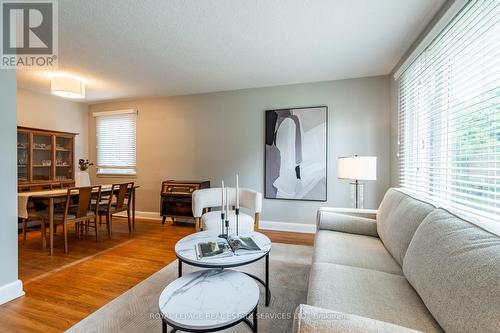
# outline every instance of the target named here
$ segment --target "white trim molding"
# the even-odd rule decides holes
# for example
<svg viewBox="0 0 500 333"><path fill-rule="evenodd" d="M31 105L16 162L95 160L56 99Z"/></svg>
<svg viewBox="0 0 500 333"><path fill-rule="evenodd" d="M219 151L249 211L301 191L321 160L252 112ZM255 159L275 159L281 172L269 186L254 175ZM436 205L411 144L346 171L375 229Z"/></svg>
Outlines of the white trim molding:
<svg viewBox="0 0 500 333"><path fill-rule="evenodd" d="M260 229L267 230L281 231L303 233L316 233L316 224L295 223L275 221L261 220L259 225ZM136 211L136 218L148 220L157 220L161 222L162 218L159 212ZM122 212L115 215L126 218L127 217L126 212Z"/></svg>
<svg viewBox="0 0 500 333"><path fill-rule="evenodd" d="M93 117L105 116L123 114L138 114L138 110L136 109L123 109L125 110L121 110L103 111L92 112Z"/></svg>
<svg viewBox="0 0 500 333"><path fill-rule="evenodd" d="M23 285L21 280L17 280L2 286L0 286L0 305L8 302L12 300L25 295L25 293L23 290Z"/></svg>
<svg viewBox="0 0 500 333"><path fill-rule="evenodd" d="M265 230L282 231L289 232L304 233L308 233L312 234L316 233L316 224L296 223L287 222L273 221L261 220L259 224L259 228Z"/></svg>
<svg viewBox="0 0 500 333"><path fill-rule="evenodd" d="M162 220L162 217L159 212L138 211L137 212L136 210L135 217L138 218L148 220ZM127 216L126 212L121 212L119 213L118 213L114 216L118 216L126 218Z"/></svg>

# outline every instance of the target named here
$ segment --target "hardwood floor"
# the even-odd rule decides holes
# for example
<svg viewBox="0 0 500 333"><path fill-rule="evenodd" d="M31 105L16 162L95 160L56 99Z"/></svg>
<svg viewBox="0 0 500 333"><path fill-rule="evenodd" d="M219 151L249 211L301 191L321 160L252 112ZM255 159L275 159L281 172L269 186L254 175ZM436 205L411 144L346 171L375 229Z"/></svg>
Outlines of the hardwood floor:
<svg viewBox="0 0 500 333"><path fill-rule="evenodd" d="M19 237L19 276L24 284L25 296L0 306L0 332L60 332L65 330L165 266L175 259L174 245L179 239L193 232L193 226L168 223L162 226L158 221L137 220L135 232L130 237L125 219L113 218L113 235L111 240L107 239L104 226L99 232L100 238L96 244L91 230L87 239L77 240L73 228L69 228L69 254L64 254L62 238L59 233L55 239L54 256L50 257L47 252L41 250L40 231L29 231L26 244L21 246L22 237ZM273 242L313 245L313 235L272 231L261 231L270 237Z"/></svg>

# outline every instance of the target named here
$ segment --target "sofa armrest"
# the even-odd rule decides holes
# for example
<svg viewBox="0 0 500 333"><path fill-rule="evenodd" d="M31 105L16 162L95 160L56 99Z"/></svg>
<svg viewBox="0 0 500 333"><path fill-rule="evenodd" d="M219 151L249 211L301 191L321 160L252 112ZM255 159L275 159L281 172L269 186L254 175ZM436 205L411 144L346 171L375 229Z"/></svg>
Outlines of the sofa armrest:
<svg viewBox="0 0 500 333"><path fill-rule="evenodd" d="M371 217L376 217L376 210L363 210L334 208L319 208L317 214L317 230L329 230L378 237L376 219Z"/></svg>
<svg viewBox="0 0 500 333"><path fill-rule="evenodd" d="M302 304L297 307L294 315L293 330L294 333L351 333L382 332L391 333L415 333L420 332L401 326L360 316L338 312Z"/></svg>
<svg viewBox="0 0 500 333"><path fill-rule="evenodd" d="M321 207L320 206L319 211L325 212L329 212L348 215L357 216L372 219L376 219L376 217L378 210L374 209L365 209L349 208L327 207Z"/></svg>

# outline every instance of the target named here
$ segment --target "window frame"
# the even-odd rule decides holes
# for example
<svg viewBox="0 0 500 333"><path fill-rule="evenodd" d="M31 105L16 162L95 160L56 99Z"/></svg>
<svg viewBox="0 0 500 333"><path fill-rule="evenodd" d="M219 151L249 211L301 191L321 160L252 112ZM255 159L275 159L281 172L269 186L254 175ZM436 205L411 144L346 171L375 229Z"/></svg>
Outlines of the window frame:
<svg viewBox="0 0 500 333"><path fill-rule="evenodd" d="M137 175L137 133L138 111L137 109L122 109L124 110L101 111L91 113L94 118L95 125L96 153L96 176L106 178L116 178L120 177L127 178L135 178ZM99 140L98 127L97 123L99 117L102 117L118 115L124 115L127 114L131 114L135 116L134 123L134 136L135 152L134 157L135 165L130 167L124 166L103 166L99 165ZM102 172L102 170L116 170L118 169L130 170L130 172L122 172L124 173L110 171L106 172Z"/></svg>

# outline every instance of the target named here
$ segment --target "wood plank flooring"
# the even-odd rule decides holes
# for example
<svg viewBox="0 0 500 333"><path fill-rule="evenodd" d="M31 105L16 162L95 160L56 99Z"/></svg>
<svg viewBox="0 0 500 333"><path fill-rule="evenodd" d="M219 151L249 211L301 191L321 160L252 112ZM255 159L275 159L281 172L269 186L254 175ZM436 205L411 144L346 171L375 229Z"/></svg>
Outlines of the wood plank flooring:
<svg viewBox="0 0 500 333"><path fill-rule="evenodd" d="M107 239L104 226L99 232L100 240L96 243L91 230L87 239L77 240L73 229L69 228L69 254L64 254L62 238L59 233L55 239L54 257L50 257L47 252L41 250L40 231L30 231L24 246L19 235L19 275L24 284L25 296L0 306L0 332L60 332L65 330L165 266L175 259L174 245L179 239L193 232L193 226L168 223L162 226L160 221L137 220L134 233L129 235L125 219L114 218L112 240ZM263 231L274 242L313 245L313 235L272 231Z"/></svg>

